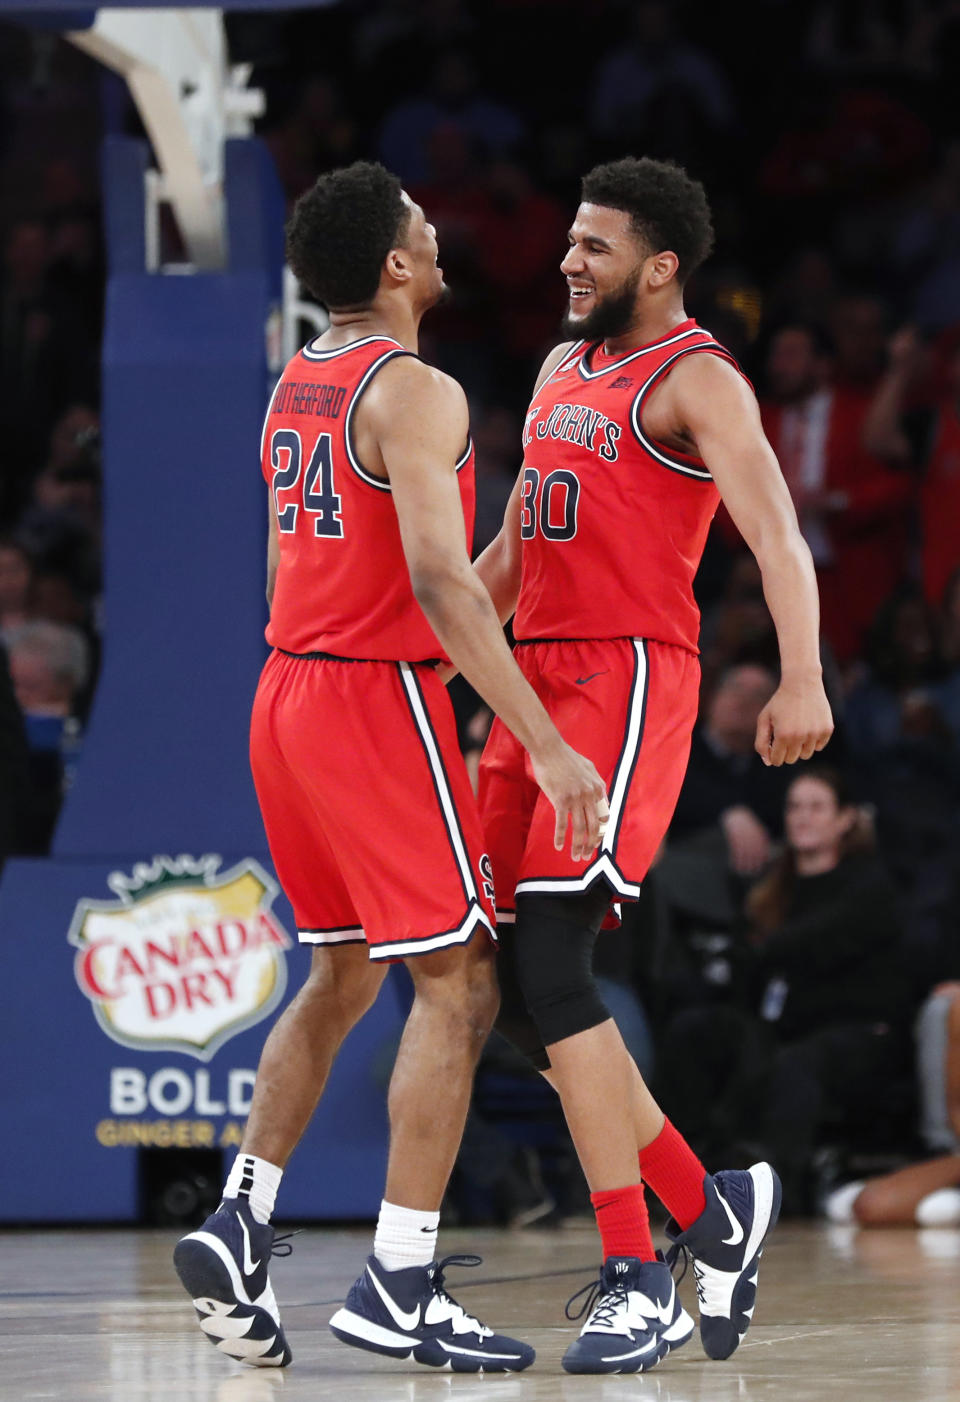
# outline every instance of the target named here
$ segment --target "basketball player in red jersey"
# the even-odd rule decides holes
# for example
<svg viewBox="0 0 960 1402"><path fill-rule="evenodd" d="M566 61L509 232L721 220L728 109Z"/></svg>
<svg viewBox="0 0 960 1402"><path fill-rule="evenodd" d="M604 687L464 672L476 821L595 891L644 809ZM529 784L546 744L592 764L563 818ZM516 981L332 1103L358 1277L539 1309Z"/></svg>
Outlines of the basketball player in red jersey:
<svg viewBox="0 0 960 1402"><path fill-rule="evenodd" d="M303 941L314 946L309 980L270 1033L260 1064L250 1118L218 1211L177 1245L174 1261L207 1336L227 1355L260 1366L284 1366L291 1358L267 1272L274 1234L269 1221L284 1166L314 1110L341 1041L377 995L389 961L406 962L416 991L389 1089L391 1140L385 1192L372 1255L330 1326L340 1339L364 1349L457 1371L520 1371L535 1358L529 1345L494 1333L464 1311L443 1288L443 1267L477 1257L434 1262L439 1208L462 1134L475 1064L497 1010L493 889L479 821L437 661L459 667L529 754L532 772L556 815L555 839L562 846L570 826L572 860L595 850L606 793L594 766L567 746L509 653L492 603L468 561L474 506L473 455L464 393L454 381L425 365L416 355L419 319L444 293L434 229L383 167L361 163L325 176L298 202L288 230L289 263L330 312L330 329L292 358L273 394L260 449L269 493L268 589L272 651L264 669L253 710L250 758L271 851Z"/></svg>
<svg viewBox="0 0 960 1402"><path fill-rule="evenodd" d="M494 872L501 934L502 1030L542 1068L557 1090L592 1193L605 1259L586 1325L563 1359L568 1372L618 1372L648 1369L690 1336L694 1325L679 1304L667 1264L653 1250L641 1183L643 1178L673 1214L667 1234L693 1257L705 1351L723 1359L736 1349L753 1315L759 1254L779 1211L780 1184L770 1164L709 1175L649 1094L596 990L591 970L593 944L613 898L635 898L672 816L685 771L698 700L698 614L691 586L720 496L760 564L781 650L781 684L759 719L756 747L768 765L808 758L827 743L833 724L821 681L817 594L812 563L774 455L764 437L754 393L732 357L683 310L683 283L712 247L711 219L703 188L672 163L625 158L588 174L561 268L569 287L568 340L549 354L537 382L524 430L524 465L500 534L476 564L503 621L514 615L517 661L565 736L594 761L609 790L610 814L599 850L582 861L553 849L549 816L520 747L502 724L495 723L480 766L480 807Z"/></svg>

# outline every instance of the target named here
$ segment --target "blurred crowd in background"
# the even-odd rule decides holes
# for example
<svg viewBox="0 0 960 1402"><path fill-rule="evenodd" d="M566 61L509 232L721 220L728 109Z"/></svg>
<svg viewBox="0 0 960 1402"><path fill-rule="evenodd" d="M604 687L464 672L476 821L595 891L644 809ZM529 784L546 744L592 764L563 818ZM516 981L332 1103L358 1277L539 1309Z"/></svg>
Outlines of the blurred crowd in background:
<svg viewBox="0 0 960 1402"><path fill-rule="evenodd" d="M793 1210L809 1210L844 1156L902 1157L960 1145L960 1052L951 1041L960 957L960 120L953 96L960 46L960 9L948 0L746 0L735 8L647 0L497 0L348 0L318 11L228 17L233 59L251 62L268 106L259 126L291 203L326 168L373 156L398 173L436 227L452 299L425 322L423 354L461 380L470 396L478 469L477 551L495 535L518 468L523 411L541 358L556 339L565 293L558 269L582 174L596 161L629 153L676 159L705 183L716 216L717 252L688 287L687 309L733 351L750 375L818 570L823 608L823 659L838 725L822 769L768 771L752 751L756 717L776 686L777 644L756 565L721 509L699 577L704 690L688 776L671 832L642 898L600 950L605 990L638 1059L691 1139L716 1164L768 1152L782 1170ZM0 445L0 634L10 669L0 687L0 741L8 781L0 798L0 855L47 852L94 694L100 645L118 645L101 621L101 494L98 377L105 272L99 226L98 147L104 131L138 129L122 87L54 36L0 26ZM495 1045L483 1066L458 1192L461 1214L515 1221L564 1208L567 1154L544 1093ZM489 718L463 685L453 689L465 752L475 764ZM922 1009L919 1067L913 1028Z"/></svg>

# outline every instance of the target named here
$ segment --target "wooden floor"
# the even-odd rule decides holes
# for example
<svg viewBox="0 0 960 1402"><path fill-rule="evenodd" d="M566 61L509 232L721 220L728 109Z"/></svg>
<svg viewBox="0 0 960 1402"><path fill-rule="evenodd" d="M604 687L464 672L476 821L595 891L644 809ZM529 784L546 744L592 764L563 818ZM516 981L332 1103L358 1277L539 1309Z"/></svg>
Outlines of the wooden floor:
<svg viewBox="0 0 960 1402"><path fill-rule="evenodd" d="M202 1338L169 1261L175 1234L162 1231L20 1231L0 1234L0 1399L68 1399L74 1402L316 1402L327 1398L352 1402L466 1402L495 1395L499 1402L578 1401L581 1397L616 1402L641 1395L657 1402L822 1402L874 1402L945 1402L960 1395L960 1230L862 1232L827 1226L783 1224L774 1236L762 1263L756 1323L738 1353L725 1364L705 1360L697 1336L656 1370L641 1377L573 1378L561 1372L560 1357L575 1328L563 1320L563 1303L593 1273L598 1247L592 1226L583 1223L551 1231L442 1233L442 1251L476 1251L486 1259L478 1270L449 1272L449 1286L470 1312L533 1343L539 1352L535 1366L521 1376L453 1376L355 1351L337 1342L324 1327L369 1251L369 1231L308 1230L296 1238L294 1256L274 1262L273 1277L294 1355L294 1365L282 1373L247 1370L224 1358ZM692 1280L682 1286L685 1302L693 1309Z"/></svg>

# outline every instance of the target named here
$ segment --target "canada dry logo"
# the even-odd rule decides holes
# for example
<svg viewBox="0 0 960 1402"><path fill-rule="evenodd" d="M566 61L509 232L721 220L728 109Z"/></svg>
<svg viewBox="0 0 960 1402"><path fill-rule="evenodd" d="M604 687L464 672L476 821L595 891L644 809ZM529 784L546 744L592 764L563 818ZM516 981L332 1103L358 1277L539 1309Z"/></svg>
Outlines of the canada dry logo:
<svg viewBox="0 0 960 1402"><path fill-rule="evenodd" d="M130 876L114 871L106 881L118 899L79 901L67 938L76 947L75 976L104 1032L122 1045L138 1049L178 1051L207 1062L228 1039L263 1019L276 1007L285 990L287 975L285 951L293 944L270 909L279 887L255 860L249 859L220 874L221 857L210 854L198 858L158 856L150 864L138 863Z"/></svg>

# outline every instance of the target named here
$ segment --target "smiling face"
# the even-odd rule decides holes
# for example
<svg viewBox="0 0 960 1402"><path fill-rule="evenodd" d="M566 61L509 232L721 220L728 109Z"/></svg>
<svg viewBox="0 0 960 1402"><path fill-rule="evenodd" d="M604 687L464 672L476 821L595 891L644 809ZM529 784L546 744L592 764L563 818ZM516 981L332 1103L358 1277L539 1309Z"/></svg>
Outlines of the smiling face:
<svg viewBox="0 0 960 1402"><path fill-rule="evenodd" d="M632 226L630 213L601 205L582 203L568 235L570 246L560 268L568 284L569 302L563 325L563 334L575 339L613 338L629 332L635 318L645 266L653 254Z"/></svg>

